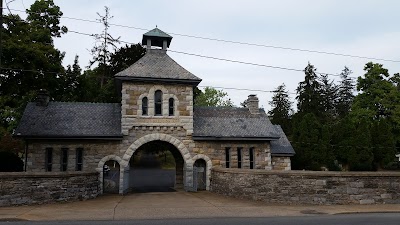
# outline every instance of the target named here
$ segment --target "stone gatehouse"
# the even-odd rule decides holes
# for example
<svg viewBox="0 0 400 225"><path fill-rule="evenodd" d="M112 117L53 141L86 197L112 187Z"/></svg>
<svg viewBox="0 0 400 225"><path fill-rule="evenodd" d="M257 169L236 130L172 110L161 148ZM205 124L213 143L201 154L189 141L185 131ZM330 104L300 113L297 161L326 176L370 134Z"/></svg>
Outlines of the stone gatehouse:
<svg viewBox="0 0 400 225"><path fill-rule="evenodd" d="M147 52L142 58L128 68L115 75L121 94L121 103L56 102L50 101L45 91L40 92L35 102L28 103L20 123L14 134L26 141L26 171L39 172L81 171L86 172L99 171L99 182L103 184L107 162L114 162L113 167L118 168L119 173L115 175L118 192L122 194L130 190L133 177L132 160L134 153L153 144L161 144L170 151L175 160L175 174L174 187L192 190L203 179L203 188L208 190L210 185L211 168L216 167L273 170L291 170L290 159L295 153L280 126L271 124L264 110L258 107L258 98L254 95L248 96L246 108L226 107L197 107L193 105L194 89L202 80L175 62L166 52L173 37L156 28L143 35L142 44L147 46Z"/></svg>

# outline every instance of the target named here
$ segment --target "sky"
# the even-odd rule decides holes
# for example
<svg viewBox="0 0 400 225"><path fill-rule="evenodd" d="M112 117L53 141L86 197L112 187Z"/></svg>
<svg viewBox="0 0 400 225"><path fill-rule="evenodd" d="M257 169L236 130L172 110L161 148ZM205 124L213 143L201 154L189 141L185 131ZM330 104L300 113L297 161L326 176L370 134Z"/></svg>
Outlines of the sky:
<svg viewBox="0 0 400 225"><path fill-rule="evenodd" d="M141 42L143 33L156 27L173 36L168 54L183 67L202 79L200 86L224 87L223 89L237 106L251 94L257 94L261 107L269 110L273 90L284 83L290 93L291 100L295 102L295 94L298 83L304 80L303 72L229 62L176 53L171 51L177 51L256 64L302 70L306 67L309 62L317 68L317 72L332 74L339 74L346 65L353 71L352 77L362 76L364 65L370 61L382 64L392 74L400 72L400 1L396 0L275 0L204 0L200 1L172 0L133 1L129 0L54 0L64 14L60 22L70 30L90 34L101 33L102 28L101 24L71 19L95 20L99 18L97 13L104 14L104 6L109 7L112 18L110 23L119 25L110 27L110 34L125 42L136 43ZM73 64L74 55L79 55L79 63L82 68L87 66L92 57L89 50L93 47L95 42L92 37L70 32L55 40L55 47L66 53L63 65ZM12 13L18 13L25 19L25 14L19 11L30 7L34 0L6 0ZM374 58L370 59L323 54L267 47L272 46L327 52ZM244 45L186 37L178 34L256 44L265 46ZM339 77L330 75L329 78L337 82ZM252 91L233 90L228 88L249 89ZM387 61L377 59L394 60Z"/></svg>

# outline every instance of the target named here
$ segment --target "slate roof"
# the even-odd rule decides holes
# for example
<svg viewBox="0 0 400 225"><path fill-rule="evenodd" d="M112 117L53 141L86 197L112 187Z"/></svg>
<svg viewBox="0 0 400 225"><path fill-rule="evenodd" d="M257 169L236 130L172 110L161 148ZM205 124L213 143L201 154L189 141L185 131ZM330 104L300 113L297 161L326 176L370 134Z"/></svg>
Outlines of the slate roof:
<svg viewBox="0 0 400 225"><path fill-rule="evenodd" d="M114 103L96 103L74 102L49 102L48 106L37 106L35 102L30 102L27 106L20 122L14 134L16 137L35 138L78 138L95 139L122 138L121 127L121 109L120 104Z"/></svg>
<svg viewBox="0 0 400 225"><path fill-rule="evenodd" d="M260 109L260 114L255 115L250 113L249 109L245 108L225 107L194 107L194 128L193 139L196 140L278 140L280 137L277 131L268 118L264 110Z"/></svg>
<svg viewBox="0 0 400 225"><path fill-rule="evenodd" d="M126 69L116 74L115 77L118 79L125 80L148 81L159 81L175 83L184 83L196 85L202 80L191 73L174 61L171 57L167 55L165 50L157 49L151 49L140 59L132 65Z"/></svg>
<svg viewBox="0 0 400 225"><path fill-rule="evenodd" d="M274 125L275 129L279 134L280 138L277 140L271 141L271 154L274 155L293 155L296 153L295 152L290 142L282 129L280 125Z"/></svg>

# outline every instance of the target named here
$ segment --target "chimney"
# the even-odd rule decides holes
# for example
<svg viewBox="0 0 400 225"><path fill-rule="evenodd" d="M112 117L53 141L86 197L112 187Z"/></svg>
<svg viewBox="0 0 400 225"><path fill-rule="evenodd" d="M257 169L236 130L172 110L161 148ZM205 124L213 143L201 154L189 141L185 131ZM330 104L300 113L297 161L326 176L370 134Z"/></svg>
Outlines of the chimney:
<svg viewBox="0 0 400 225"><path fill-rule="evenodd" d="M50 100L49 93L48 91L44 89L40 89L38 92L38 94L36 98L36 105L39 106L47 106Z"/></svg>
<svg viewBox="0 0 400 225"><path fill-rule="evenodd" d="M247 100L246 101L247 107L249 110L251 114L260 114L259 109L259 101L257 97L258 96L251 94L253 95L249 95Z"/></svg>

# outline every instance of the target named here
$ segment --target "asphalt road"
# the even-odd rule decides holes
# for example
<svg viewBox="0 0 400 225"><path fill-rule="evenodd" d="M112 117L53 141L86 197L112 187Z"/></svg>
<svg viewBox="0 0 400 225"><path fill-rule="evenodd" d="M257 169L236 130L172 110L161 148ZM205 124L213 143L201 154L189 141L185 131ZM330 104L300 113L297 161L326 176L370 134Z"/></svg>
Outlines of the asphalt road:
<svg viewBox="0 0 400 225"><path fill-rule="evenodd" d="M263 225L267 224L282 225L290 225L294 224L299 225L396 225L400 224L400 213L375 213L363 214L358 214L325 215L295 217L281 217L259 218L223 218L189 219L173 219L151 220L110 221L48 221L44 222L22 221L0 221L0 225L6 224L9 225L132 225L184 225L188 224L193 225L202 225L206 224L219 225Z"/></svg>

